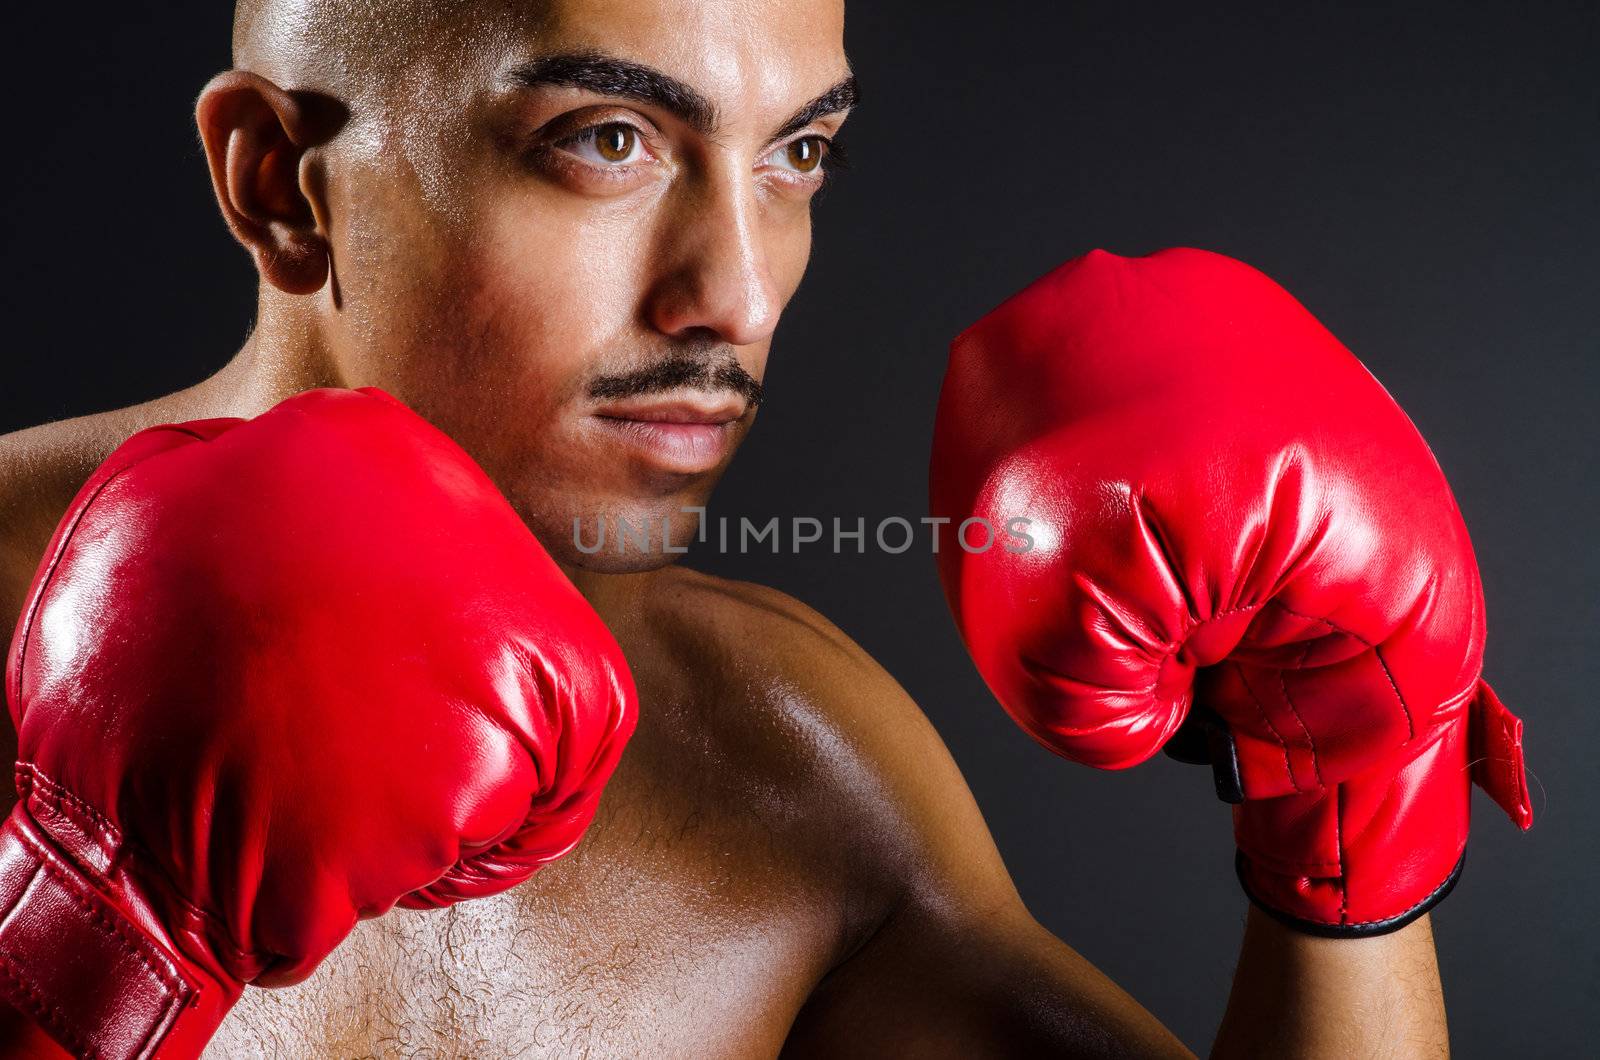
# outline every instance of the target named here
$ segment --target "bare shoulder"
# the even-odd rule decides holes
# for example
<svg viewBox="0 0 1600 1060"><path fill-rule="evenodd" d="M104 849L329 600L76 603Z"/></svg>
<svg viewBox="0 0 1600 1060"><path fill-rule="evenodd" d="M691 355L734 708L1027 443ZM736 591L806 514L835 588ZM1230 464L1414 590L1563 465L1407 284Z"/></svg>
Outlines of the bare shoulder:
<svg viewBox="0 0 1600 1060"><path fill-rule="evenodd" d="M0 435L0 486L7 504L5 514L15 514L19 505L48 503L65 485L69 497L111 450L137 428L126 426L138 416L137 407L52 422Z"/></svg>
<svg viewBox="0 0 1600 1060"><path fill-rule="evenodd" d="M793 715L796 724L822 727L848 745L832 744L834 751L874 752L867 736L885 726L905 727L932 735L927 720L894 678L833 622L797 598L767 586L716 577L684 568L663 571L648 599L652 625L675 641L673 651L724 685L724 697L749 707ZM908 735L897 727L894 736Z"/></svg>
<svg viewBox="0 0 1600 1060"><path fill-rule="evenodd" d="M657 629L672 629L684 641L673 651L722 684L717 700L744 714L715 727L756 733L755 757L789 780L797 797L806 801L805 814L830 841L849 846L860 867L894 893L932 878L958 875L998 896L1014 894L975 802L951 755L925 714L891 675L834 623L799 600L772 588L679 569L664 578L651 595Z"/></svg>
<svg viewBox="0 0 1600 1060"><path fill-rule="evenodd" d="M86 417L87 421L69 420L0 435L0 573L4 579L4 596L13 613L55 525L82 483L105 454L99 452L97 417Z"/></svg>
<svg viewBox="0 0 1600 1060"><path fill-rule="evenodd" d="M847 707L832 694L842 682L864 692L858 682L865 682L874 692L899 691L889 675L856 643L827 618L800 600L776 589L753 583L720 578L678 566L662 572L649 603L664 627L675 630L699 648L715 648L718 655L748 677L762 676L818 699L818 708Z"/></svg>
<svg viewBox="0 0 1600 1060"><path fill-rule="evenodd" d="M0 602L7 622L14 621L32 574L57 524L77 492L98 465L125 439L145 427L183 417L184 393L116 410L61 420L0 435Z"/></svg>

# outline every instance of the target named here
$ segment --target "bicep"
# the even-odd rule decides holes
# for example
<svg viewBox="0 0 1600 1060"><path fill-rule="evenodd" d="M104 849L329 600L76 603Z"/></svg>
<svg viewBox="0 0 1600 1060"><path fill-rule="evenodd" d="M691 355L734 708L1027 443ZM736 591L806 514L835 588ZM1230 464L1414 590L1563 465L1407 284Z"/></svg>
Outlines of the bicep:
<svg viewBox="0 0 1600 1060"><path fill-rule="evenodd" d="M874 823L868 828L891 900L874 931L818 985L796 1020L786 1051L788 1055L898 1055L969 1057L1030 1055L1137 1056L1192 1055L1144 1008L1031 916L1018 894L969 789L947 748L920 710L888 676L851 685L859 751L877 774L876 799L856 804Z"/></svg>
<svg viewBox="0 0 1600 1060"><path fill-rule="evenodd" d="M1022 906L961 911L929 907L916 898L908 899L858 952L821 983L797 1019L785 1049L785 1056L886 1055L965 1058L1034 1055L1114 1057L1191 1056L1151 1014L1058 938L1039 926Z"/></svg>

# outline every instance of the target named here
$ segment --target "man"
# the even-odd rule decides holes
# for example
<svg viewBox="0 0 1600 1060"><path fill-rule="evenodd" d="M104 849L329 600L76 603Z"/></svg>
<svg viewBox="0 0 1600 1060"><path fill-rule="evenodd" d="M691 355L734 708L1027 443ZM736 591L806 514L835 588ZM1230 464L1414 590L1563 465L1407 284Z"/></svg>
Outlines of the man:
<svg viewBox="0 0 1600 1060"><path fill-rule="evenodd" d="M206 86L196 111L222 213L260 271L259 320L245 345L216 376L156 402L13 434L0 447L6 617L14 617L53 526L96 463L138 428L172 420L257 413L310 386L383 386L442 428L479 461L605 619L625 651L640 692L640 724L580 849L509 893L433 914L398 911L364 925L301 986L247 992L212 1045L216 1055L439 1055L762 1056L780 1052L966 1056L1047 1053L1182 1055L1185 1050L1155 1019L1027 914L948 751L896 683L826 620L783 594L675 568L663 542L687 543L700 506L754 419L773 330L808 261L811 201L856 94L842 45L842 5L815 1L246 0L237 7L233 68ZM1427 918L1370 941L1310 939L1252 912L1218 1053L1444 1053L1445 1021ZM573 525L652 525L651 552L577 549Z"/></svg>

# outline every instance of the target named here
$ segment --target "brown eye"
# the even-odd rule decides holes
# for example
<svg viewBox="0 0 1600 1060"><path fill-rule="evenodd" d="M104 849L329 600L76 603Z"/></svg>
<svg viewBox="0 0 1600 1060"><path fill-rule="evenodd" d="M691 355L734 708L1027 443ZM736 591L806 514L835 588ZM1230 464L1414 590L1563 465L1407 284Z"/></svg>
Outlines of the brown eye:
<svg viewBox="0 0 1600 1060"><path fill-rule="evenodd" d="M787 149L787 155L790 166L798 172L807 173L814 171L820 165L823 155L822 146L818 137L805 137L791 143Z"/></svg>
<svg viewBox="0 0 1600 1060"><path fill-rule="evenodd" d="M611 162L624 162L633 154L636 142L636 131L630 126L618 123L603 126L595 130L595 146L598 153L605 160Z"/></svg>

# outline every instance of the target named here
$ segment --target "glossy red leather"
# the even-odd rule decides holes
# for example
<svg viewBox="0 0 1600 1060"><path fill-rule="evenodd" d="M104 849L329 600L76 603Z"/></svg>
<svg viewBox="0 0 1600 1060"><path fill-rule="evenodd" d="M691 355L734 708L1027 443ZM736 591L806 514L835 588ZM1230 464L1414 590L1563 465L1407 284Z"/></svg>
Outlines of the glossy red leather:
<svg viewBox="0 0 1600 1060"><path fill-rule="evenodd" d="M1469 772L1522 828L1531 824L1518 723L1480 679L1485 634L1484 599L1468 534L1440 467L1414 426L1362 364L1281 287L1244 263L1196 249L1172 249L1133 259L1096 251L1067 263L1012 298L954 340L939 407L931 470L932 513L949 519L1031 517L1032 551L940 549L940 569L949 604L980 672L1013 719L1053 752L1102 768L1132 767L1164 747L1197 702L1221 717L1236 744L1244 801L1234 810L1241 880L1255 901L1304 929L1333 935L1392 930L1427 908L1452 884L1468 837Z"/></svg>
<svg viewBox="0 0 1600 1060"><path fill-rule="evenodd" d="M316 390L291 398L253 420L216 420L153 428L130 438L87 482L61 524L40 567L10 651L6 690L19 733L18 806L0 833L0 995L76 1053L109 1057L196 1056L245 984L286 985L306 977L355 925L394 906L435 907L508 889L574 847L586 828L637 718L634 687L617 643L482 471L447 437L381 391Z"/></svg>

